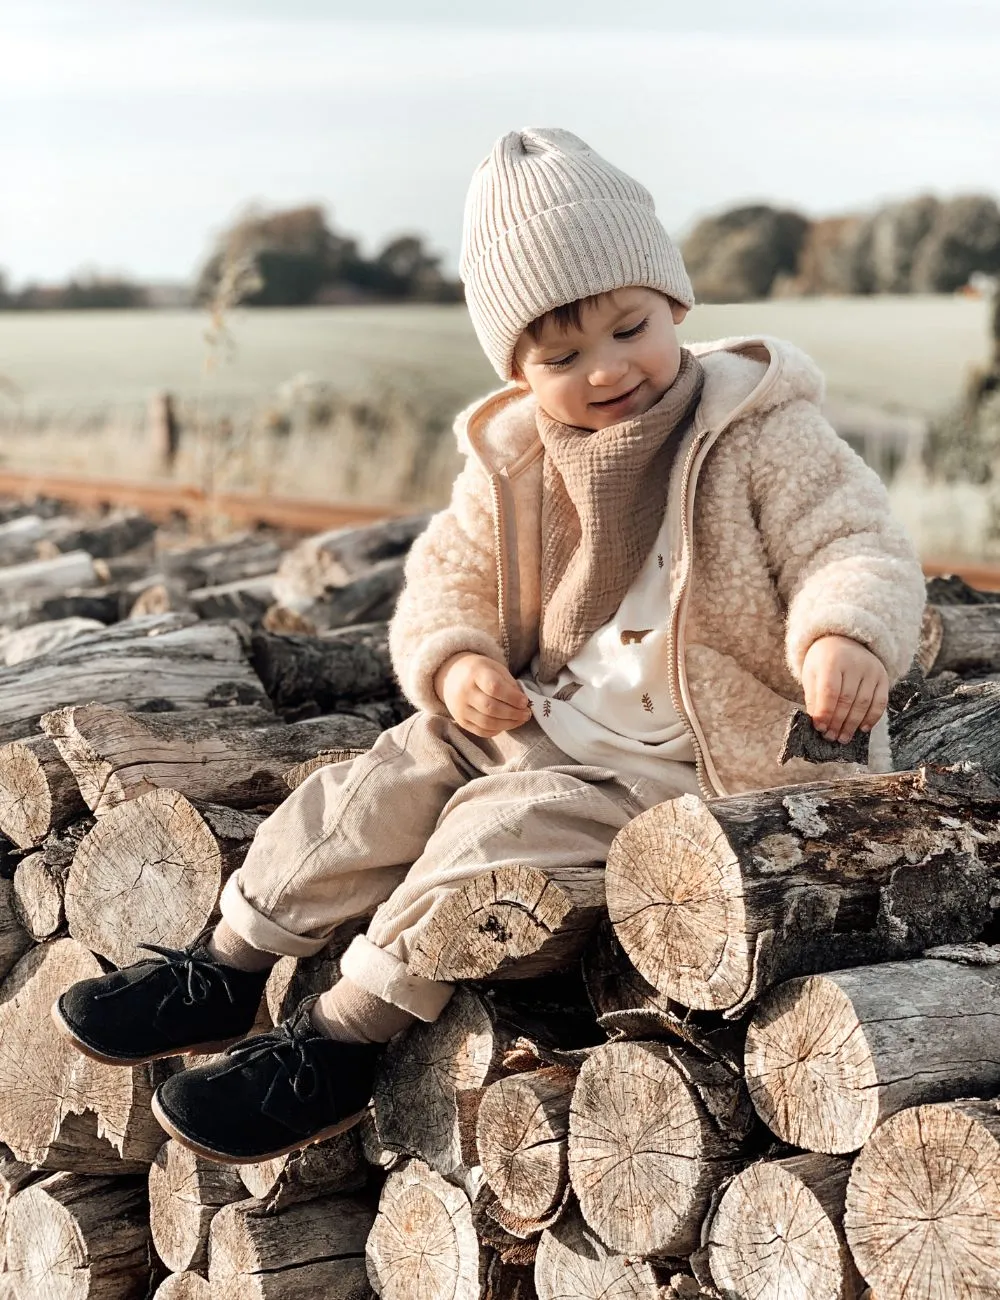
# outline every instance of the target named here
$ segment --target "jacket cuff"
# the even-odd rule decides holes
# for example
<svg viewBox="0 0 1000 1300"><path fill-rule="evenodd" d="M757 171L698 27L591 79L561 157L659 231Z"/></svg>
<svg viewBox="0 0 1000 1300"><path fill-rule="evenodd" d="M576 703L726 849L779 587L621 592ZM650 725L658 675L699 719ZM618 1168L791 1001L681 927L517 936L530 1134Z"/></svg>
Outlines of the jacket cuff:
<svg viewBox="0 0 1000 1300"><path fill-rule="evenodd" d="M438 670L447 659L460 652L480 654L506 666L506 660L502 648L489 633L470 627L456 627L442 630L422 639L416 652L406 657L405 673L401 678L401 685L407 697L417 708L430 713L447 716L448 711L434 690L434 678Z"/></svg>
<svg viewBox="0 0 1000 1300"><path fill-rule="evenodd" d="M789 615L786 639L786 657L788 665L797 681L801 682L804 658L811 645L823 636L836 635L847 637L861 644L881 661L891 680L895 680L909 668L909 659L901 666L898 662L897 639L885 621L870 611L848 604L825 604L821 607Z"/></svg>

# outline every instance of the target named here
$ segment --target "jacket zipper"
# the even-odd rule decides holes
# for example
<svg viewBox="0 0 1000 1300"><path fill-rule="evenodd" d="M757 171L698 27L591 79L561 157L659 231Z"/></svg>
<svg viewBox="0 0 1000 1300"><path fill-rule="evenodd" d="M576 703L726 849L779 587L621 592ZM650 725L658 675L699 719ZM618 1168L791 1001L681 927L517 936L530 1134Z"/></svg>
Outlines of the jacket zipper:
<svg viewBox="0 0 1000 1300"><path fill-rule="evenodd" d="M668 660L670 667L668 689L674 709L687 728L695 756L696 777L704 798L713 798L717 793L709 783L701 744L683 704L677 682L679 671L676 642L680 607L687 593L692 565L693 542L688 521L688 507L690 476L694 461L704 438L695 438L692 443L686 456L682 474L681 503L684 555L684 571L672 609L668 631Z"/></svg>
<svg viewBox="0 0 1000 1300"><path fill-rule="evenodd" d="M511 650L509 633L505 616L507 585L506 565L502 547L501 497L497 474L491 472L489 478L493 509L494 546L496 561L496 572L499 626L501 642L508 668L511 664Z"/></svg>

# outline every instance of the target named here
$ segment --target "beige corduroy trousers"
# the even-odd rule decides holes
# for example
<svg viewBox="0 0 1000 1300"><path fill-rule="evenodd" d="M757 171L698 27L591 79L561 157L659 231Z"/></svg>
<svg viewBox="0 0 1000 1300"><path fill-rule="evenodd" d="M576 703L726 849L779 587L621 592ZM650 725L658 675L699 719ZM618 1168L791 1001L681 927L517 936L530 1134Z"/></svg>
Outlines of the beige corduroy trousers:
<svg viewBox="0 0 1000 1300"><path fill-rule="evenodd" d="M228 881L221 899L222 916L243 939L260 950L295 956L310 956L322 948L339 923L374 913L365 935L356 936L341 959L341 972L372 993L428 1022L438 1018L455 986L409 974L407 964L414 937L444 896L484 870L515 863L545 867L604 864L614 834L628 821L655 803L698 789L691 765L664 762L664 781L621 777L608 768L579 764L562 752L534 721L490 739L477 738L446 717L420 711L382 734L365 755L316 770L259 828L244 864Z"/></svg>

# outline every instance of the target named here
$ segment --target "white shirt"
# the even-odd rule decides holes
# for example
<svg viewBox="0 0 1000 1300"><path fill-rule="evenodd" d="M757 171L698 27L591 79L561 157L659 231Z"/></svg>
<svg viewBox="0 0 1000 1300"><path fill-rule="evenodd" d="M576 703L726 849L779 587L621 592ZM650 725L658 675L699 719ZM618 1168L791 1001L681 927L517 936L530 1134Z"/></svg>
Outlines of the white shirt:
<svg viewBox="0 0 1000 1300"><path fill-rule="evenodd" d="M687 730L674 709L669 692L668 649L670 606L667 529L665 520L644 564L612 619L596 631L561 671L554 682L542 685L536 681L537 655L518 679L531 704L534 718L554 743L577 762L605 766L624 774L661 780L669 777L669 768L678 764L692 765L690 772L674 772L685 788L696 791L695 755Z"/></svg>

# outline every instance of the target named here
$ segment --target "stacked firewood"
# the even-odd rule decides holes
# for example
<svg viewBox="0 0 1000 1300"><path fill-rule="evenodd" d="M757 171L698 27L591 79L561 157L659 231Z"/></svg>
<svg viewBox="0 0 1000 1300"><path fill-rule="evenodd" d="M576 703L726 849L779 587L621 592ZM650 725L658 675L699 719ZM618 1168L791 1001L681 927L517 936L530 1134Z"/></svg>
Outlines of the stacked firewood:
<svg viewBox="0 0 1000 1300"><path fill-rule="evenodd" d="M368 1120L345 1135L260 1166L222 1167L167 1141L148 1111L152 1089L186 1057L126 1070L81 1057L50 1024L49 1005L71 982L141 958L140 943L182 947L214 918L223 881L241 863L259 822L315 767L362 750L406 712L389 671L384 621L398 590L399 567L419 520L279 545L269 538L231 542L231 555L270 545L255 577L234 577L221 558L228 545L159 551L155 536L99 559L119 604L106 625L22 648L0 673L0 1086L0 1295L25 1300L240 1300L244 1297L415 1300L675 1300L717 1296L858 1300L868 1286L879 1300L991 1296L1000 1272L1000 972L1000 608L953 581L933 581L919 663L892 695L896 772L703 801L689 796L648 810L620 832L605 867L491 870L446 898L410 960L414 973L457 984L441 1018L396 1037L387 1049ZM337 978L340 954L368 921L358 917L313 958L276 964L258 1018L263 1029ZM271 576L266 609L210 607L192 593ZM0 624L14 631L35 594L7 596L0 568Z"/></svg>

